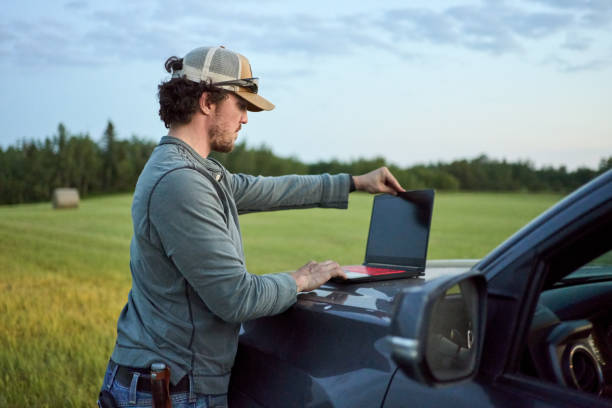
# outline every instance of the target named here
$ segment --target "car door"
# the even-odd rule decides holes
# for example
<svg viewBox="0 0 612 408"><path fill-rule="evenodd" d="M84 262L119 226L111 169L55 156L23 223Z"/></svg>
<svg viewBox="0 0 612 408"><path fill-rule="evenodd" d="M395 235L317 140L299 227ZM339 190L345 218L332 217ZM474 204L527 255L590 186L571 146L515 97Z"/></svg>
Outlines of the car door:
<svg viewBox="0 0 612 408"><path fill-rule="evenodd" d="M612 400L598 398L585 392L580 392L562 384L526 375L521 367L541 292L578 268L610 250L612 245L612 173L609 172L601 178L579 190L543 216L540 221L507 251L505 255L498 254L499 260L493 260L487 265L481 265L485 270L489 286L489 316L482 362L480 369L484 378L495 378L490 387L536 401L558 406L587 407L612 405Z"/></svg>
<svg viewBox="0 0 612 408"><path fill-rule="evenodd" d="M521 406L536 407L579 407L612 406L612 400L604 399L552 382L524 374L520 365L536 308L541 291L582 265L609 250L612 242L612 171L577 191L524 228L495 250L476 266L488 279L487 320L483 350L478 373L473 380L442 387L430 387L419 384L406 376L398 370L393 377L383 407L416 406L423 407L432 406L475 407L484 406L507 407Z"/></svg>

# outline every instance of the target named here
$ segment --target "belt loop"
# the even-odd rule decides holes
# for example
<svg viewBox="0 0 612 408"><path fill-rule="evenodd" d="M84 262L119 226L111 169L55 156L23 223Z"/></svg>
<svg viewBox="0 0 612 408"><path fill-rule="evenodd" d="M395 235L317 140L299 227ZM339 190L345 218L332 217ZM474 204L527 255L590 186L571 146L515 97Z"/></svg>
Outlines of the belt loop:
<svg viewBox="0 0 612 408"><path fill-rule="evenodd" d="M189 403L195 403L197 400L196 393L195 395L194 388L194 384L192 372L188 374L189 382Z"/></svg>
<svg viewBox="0 0 612 408"><path fill-rule="evenodd" d="M134 372L130 386L129 393L129 402L127 403L135 405L136 403L136 398L138 381L140 376L140 372Z"/></svg>
<svg viewBox="0 0 612 408"><path fill-rule="evenodd" d="M112 366L111 373L109 380L106 386L106 388L109 392L114 381L119 365L118 365L111 360L109 364L110 365Z"/></svg>

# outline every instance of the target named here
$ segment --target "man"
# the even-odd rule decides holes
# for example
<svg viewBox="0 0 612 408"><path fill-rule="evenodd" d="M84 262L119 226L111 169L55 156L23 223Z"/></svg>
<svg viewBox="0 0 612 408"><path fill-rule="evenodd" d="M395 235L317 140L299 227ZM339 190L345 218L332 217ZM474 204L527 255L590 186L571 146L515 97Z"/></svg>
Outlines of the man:
<svg viewBox="0 0 612 408"><path fill-rule="evenodd" d="M308 263L292 273L252 275L246 271L238 214L246 212L315 207L347 208L349 190L394 193L404 190L385 167L361 176L340 175L261 177L230 173L217 161L208 157L211 151L228 152L232 150L241 126L247 123L247 111L272 110L275 106L258 94L258 84L246 57L220 47L202 47L191 51L182 59L171 57L166 61L166 69L173 77L159 86L160 116L169 130L154 151L142 172L135 189L132 210L134 233L130 248L132 284L127 303L118 320L117 339L102 386L101 400L112 398L119 404L131 403L141 407L151 403L150 381L147 376L153 363L165 363L171 370L170 394L174 407L224 405L241 322L259 317L281 313L294 303L299 292L313 290L333 277L345 277L338 264L332 261Z"/></svg>

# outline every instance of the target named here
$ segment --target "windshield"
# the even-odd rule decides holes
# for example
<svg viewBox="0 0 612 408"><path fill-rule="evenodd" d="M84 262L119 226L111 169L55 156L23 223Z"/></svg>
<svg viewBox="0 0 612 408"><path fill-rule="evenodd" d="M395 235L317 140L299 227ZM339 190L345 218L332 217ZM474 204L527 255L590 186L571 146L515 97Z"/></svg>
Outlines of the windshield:
<svg viewBox="0 0 612 408"><path fill-rule="evenodd" d="M611 250L581 267L564 278L561 282L586 279L612 279L612 250Z"/></svg>

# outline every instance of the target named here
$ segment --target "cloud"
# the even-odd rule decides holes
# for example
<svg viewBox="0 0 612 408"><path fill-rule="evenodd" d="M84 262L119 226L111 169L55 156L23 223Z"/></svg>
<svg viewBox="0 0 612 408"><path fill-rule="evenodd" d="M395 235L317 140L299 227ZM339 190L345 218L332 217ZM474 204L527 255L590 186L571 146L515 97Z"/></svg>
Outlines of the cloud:
<svg viewBox="0 0 612 408"><path fill-rule="evenodd" d="M612 11L612 4L607 0L528 0L527 3L532 3L544 5L557 9L569 9L590 12L597 12L599 13Z"/></svg>
<svg viewBox="0 0 612 408"><path fill-rule="evenodd" d="M609 27L612 20L612 3L608 0L529 0L528 3L543 5L551 9L562 10L569 11L579 16L577 20L584 29L597 29Z"/></svg>
<svg viewBox="0 0 612 408"><path fill-rule="evenodd" d="M67 9L72 10L83 10L88 9L89 5L84 1L76 0L72 1L69 1L63 6Z"/></svg>
<svg viewBox="0 0 612 408"><path fill-rule="evenodd" d="M564 71L569 73L574 72L586 71L599 70L611 66L612 62L612 59L608 58L606 59L596 59L588 61L583 63L577 64L567 63L563 69Z"/></svg>
<svg viewBox="0 0 612 408"><path fill-rule="evenodd" d="M9 50L7 62L18 63L25 67L36 68L49 65L65 65L69 64L88 65L97 63L101 60L83 49L82 43L74 41L75 33L71 25L60 21L45 17L35 23L26 21L16 21L8 24L4 30L8 30L10 36L3 43Z"/></svg>
<svg viewBox="0 0 612 408"><path fill-rule="evenodd" d="M590 38L582 36L574 32L568 32L566 36L565 42L561 45L564 49L576 51L583 51L589 48L592 41Z"/></svg>
<svg viewBox="0 0 612 408"><path fill-rule="evenodd" d="M526 38L537 39L555 34L563 30L572 25L574 19L572 15L565 13L513 13L507 20L507 24L516 35Z"/></svg>
<svg viewBox="0 0 612 408"><path fill-rule="evenodd" d="M407 8L386 11L379 24L396 39L414 41L424 41L435 45L455 46L498 55L522 50L521 42L547 37L562 31L572 24L573 18L570 14L559 12L539 12L529 11L496 3L495 5L485 4L474 6L462 6L452 7L440 12L423 9Z"/></svg>
<svg viewBox="0 0 612 408"><path fill-rule="evenodd" d="M552 65L558 68L561 72L570 73L599 70L612 66L612 57L592 59L579 63L574 63L563 58L552 56L543 61L543 65Z"/></svg>
<svg viewBox="0 0 612 408"><path fill-rule="evenodd" d="M96 8L83 1L75 0L65 4L65 14L54 14L34 21L22 19L0 26L0 52L14 61L27 61L32 66L79 64L110 64L129 59L156 61L204 43L223 44L234 49L242 49L277 56L294 55L312 59L354 54L366 47L412 59L411 44L422 44L457 48L494 56L522 52L534 43L558 36L566 37L558 42L558 51L571 50L577 55L590 49L597 36L585 33L609 31L612 24L612 3L608 0L595 1L579 0L525 0L519 3L483 2L478 4L450 7L440 10L410 7L378 10L372 13L332 11L326 15L280 12L274 7L244 7L234 3L217 7L195 0L176 2L148 1L96 3Z"/></svg>
<svg viewBox="0 0 612 408"><path fill-rule="evenodd" d="M403 9L395 9L386 11L377 23L381 29L386 30L392 37L395 41L401 40L422 41L439 44L454 44L457 40L457 31L451 20L447 16L425 9L405 8Z"/></svg>
<svg viewBox="0 0 612 408"><path fill-rule="evenodd" d="M512 30L508 22L512 20L514 13L502 6L498 8L488 6L466 7L455 7L446 11L446 14L452 18L454 22L458 27L460 43L465 47L494 54L503 54L521 49L519 45L512 34Z"/></svg>

